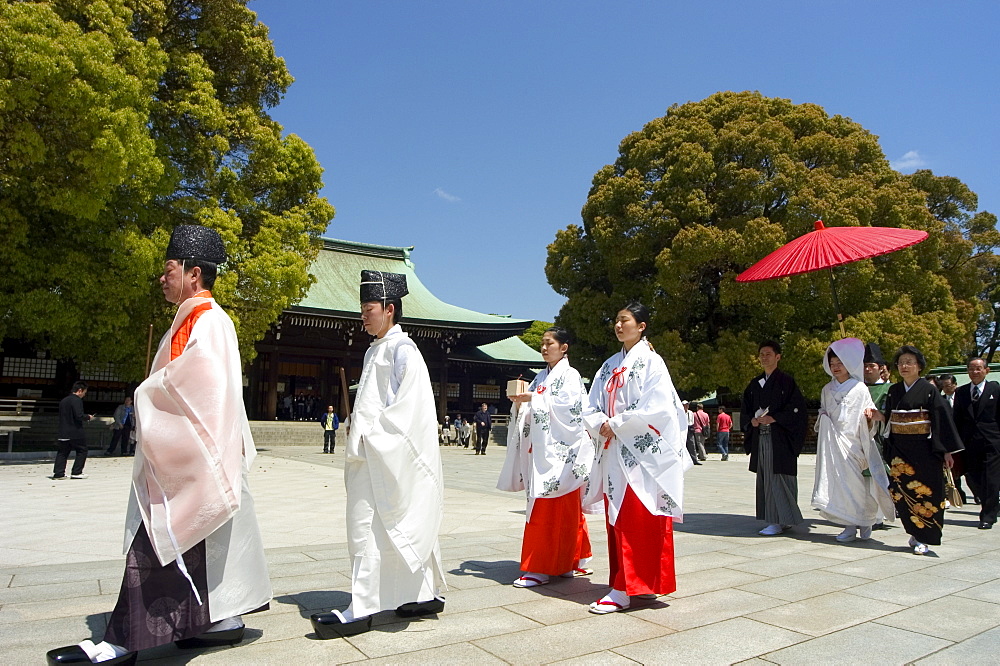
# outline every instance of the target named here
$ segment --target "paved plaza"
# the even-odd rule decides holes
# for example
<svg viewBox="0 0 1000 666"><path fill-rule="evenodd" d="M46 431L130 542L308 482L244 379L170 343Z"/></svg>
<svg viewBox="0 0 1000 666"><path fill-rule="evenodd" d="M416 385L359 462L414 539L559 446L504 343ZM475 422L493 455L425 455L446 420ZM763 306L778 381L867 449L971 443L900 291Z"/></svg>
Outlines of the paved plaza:
<svg viewBox="0 0 1000 666"><path fill-rule="evenodd" d="M446 612L428 619L402 621L389 612L377 615L372 632L348 639L316 640L308 619L311 612L347 606L350 581L344 522L343 450L324 456L317 447L275 447L261 452L251 477L275 594L268 612L246 616L247 637L240 646L209 651L180 650L172 645L141 653L141 664L326 664L358 662L397 664L669 663L674 664L778 663L927 664L1000 663L1000 529L979 531L976 505L948 513L943 545L921 558L910 553L901 527L875 532L872 541L841 545L833 539L840 530L807 507L814 471L812 455L801 459L799 498L807 523L778 538L756 536L763 524L753 519L754 480L742 455L721 463L718 456L687 473L686 520L675 536L678 592L654 601L634 602L630 611L595 617L586 606L607 592L606 534L602 516L589 516L596 574L589 578L557 579L543 588L515 589L524 516L524 495L497 491L494 487L505 451L493 446L484 458L461 448L442 448L446 485L445 517L440 539L448 585ZM87 463L88 480L50 481L51 460L0 464L0 664L41 664L46 650L90 637L100 641L124 571L121 544L132 459L95 456Z"/></svg>

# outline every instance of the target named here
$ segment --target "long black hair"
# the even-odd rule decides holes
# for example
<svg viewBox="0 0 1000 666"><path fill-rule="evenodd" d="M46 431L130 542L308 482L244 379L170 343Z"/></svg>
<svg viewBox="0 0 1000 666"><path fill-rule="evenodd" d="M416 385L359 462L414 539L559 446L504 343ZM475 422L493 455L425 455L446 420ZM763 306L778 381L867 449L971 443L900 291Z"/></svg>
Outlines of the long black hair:
<svg viewBox="0 0 1000 666"><path fill-rule="evenodd" d="M557 326L553 326L545 330L544 333L550 333L555 340L561 345L563 344L568 345L570 344L570 334L565 328Z"/></svg>
<svg viewBox="0 0 1000 666"><path fill-rule="evenodd" d="M626 310L630 312L638 324L646 324L646 327L643 332L643 335L648 334L649 330L650 312L649 308L637 301L632 301L620 309L619 311Z"/></svg>

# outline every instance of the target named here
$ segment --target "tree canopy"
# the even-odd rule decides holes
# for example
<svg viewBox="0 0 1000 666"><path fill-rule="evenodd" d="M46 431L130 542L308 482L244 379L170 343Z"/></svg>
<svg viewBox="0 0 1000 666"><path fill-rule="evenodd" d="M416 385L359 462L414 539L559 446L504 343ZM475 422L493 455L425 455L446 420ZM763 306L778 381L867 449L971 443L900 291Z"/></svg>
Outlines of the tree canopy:
<svg viewBox="0 0 1000 666"><path fill-rule="evenodd" d="M234 317L245 362L253 358L253 346L286 307L303 297L311 281L307 268L320 249L318 239L335 212L319 193L322 171L310 147L296 135L285 136L266 111L277 104L292 81L282 59L276 56L266 28L241 0L54 0L45 2L10 2L0 5L0 234L0 265L0 337L26 340L60 358L116 363L123 378L142 377L148 325L153 324L158 336L168 328L171 311L156 282L171 229L181 223L203 224L219 230L231 255L212 292Z"/></svg>
<svg viewBox="0 0 1000 666"><path fill-rule="evenodd" d="M518 337L528 346L536 350L540 349L542 338L546 330L553 325L551 322L536 320Z"/></svg>
<svg viewBox="0 0 1000 666"><path fill-rule="evenodd" d="M575 361L586 375L619 347L610 328L617 309L634 299L651 306L650 340L666 360L679 391L694 399L717 389L740 391L759 369L755 359L759 341L776 337L784 346L782 367L794 373L806 394L815 397L828 378L822 370L822 352L838 335L827 272L754 283L735 283L735 276L785 243L811 230L817 218L829 226L885 226L927 230L929 239L909 249L837 268L838 293L848 335L880 343L889 353L903 343L918 345L932 365L956 360L975 347L975 335L995 314L979 302L989 288L998 242L994 215L975 212L976 198L958 179L938 177L926 170L906 177L891 169L876 136L848 118L828 115L820 106L767 97L754 92L719 92L702 101L676 105L621 141L617 160L596 173L582 215L582 226L573 224L558 232L548 249L546 273L552 288L568 298L556 321L576 334Z"/></svg>

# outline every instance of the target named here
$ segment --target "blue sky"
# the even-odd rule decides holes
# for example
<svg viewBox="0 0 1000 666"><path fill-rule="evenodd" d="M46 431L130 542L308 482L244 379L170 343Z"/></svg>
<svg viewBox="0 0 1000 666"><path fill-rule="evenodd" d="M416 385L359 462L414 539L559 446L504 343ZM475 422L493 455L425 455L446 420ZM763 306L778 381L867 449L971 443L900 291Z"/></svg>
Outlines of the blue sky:
<svg viewBox="0 0 1000 666"><path fill-rule="evenodd" d="M960 178L978 194L980 209L1000 213L1000 107L999 4L995 2L671 2L511 1L253 0L249 7L257 12L296 81L272 115L289 132L303 137L314 149L325 170L325 194L338 211L327 236L386 245L413 245L417 274L442 300L481 311L552 321L564 300L549 287L544 275L545 250L558 229L579 221L593 174L616 159L619 141L677 103L700 100L720 90L757 90L766 95L819 104L829 113L848 116L878 136L887 157L904 173L922 167Z"/></svg>

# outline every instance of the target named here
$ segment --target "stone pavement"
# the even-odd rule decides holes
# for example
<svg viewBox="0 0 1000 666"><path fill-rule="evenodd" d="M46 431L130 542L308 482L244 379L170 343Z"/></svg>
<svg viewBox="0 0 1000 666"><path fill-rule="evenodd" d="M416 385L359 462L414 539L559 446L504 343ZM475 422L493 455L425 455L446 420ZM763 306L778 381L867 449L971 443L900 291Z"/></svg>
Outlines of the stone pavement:
<svg viewBox="0 0 1000 666"><path fill-rule="evenodd" d="M804 455L800 464L800 501L807 524L779 537L756 536L762 524L753 519L754 477L739 454L723 464L717 457L687 474L686 520L675 536L678 592L654 601L634 603L629 611L600 617L587 613L587 604L605 594L608 568L603 517L589 516L596 575L529 589L515 589L523 524L523 496L494 490L505 449L492 446L485 458L459 448L442 448L446 480L446 505L441 545L449 588L446 611L436 618L402 622L390 612L377 615L373 631L350 639L315 640L307 617L313 612L347 605L349 584L343 513L342 449L326 457L315 447L277 447L262 451L251 477L276 595L269 611L247 617L247 638L240 646L209 651L180 650L172 645L141 653L142 664L244 664L421 663L518 664L567 663L780 664L853 663L904 664L1000 663L1000 530L978 531L976 506L949 512L943 544L923 558L909 553L902 528L876 532L872 541L841 545L832 538L841 530L808 509L815 459ZM87 463L88 480L49 481L51 461L0 464L0 664L43 664L45 650L91 637L99 641L122 579L121 539L131 459L94 457Z"/></svg>

